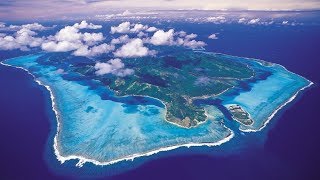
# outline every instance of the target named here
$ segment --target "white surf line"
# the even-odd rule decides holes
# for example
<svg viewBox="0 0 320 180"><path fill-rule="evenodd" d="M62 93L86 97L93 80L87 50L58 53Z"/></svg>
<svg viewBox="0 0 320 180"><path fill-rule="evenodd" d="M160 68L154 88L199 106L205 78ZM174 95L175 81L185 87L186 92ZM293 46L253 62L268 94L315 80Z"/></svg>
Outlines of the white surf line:
<svg viewBox="0 0 320 180"><path fill-rule="evenodd" d="M37 80L35 76L32 74L26 69L22 67L13 66L5 63L1 62L1 64L7 66L24 70L25 71L33 77L36 82L40 85L45 87L50 93L50 97L52 104L52 108L55 114L57 121L57 131L54 138L54 142L53 146L54 150L54 154L56 155L57 159L61 164L69 160L77 159L80 161L75 165L78 167L82 167L84 163L88 162L93 163L93 164L102 166L114 164L123 161L127 161L131 160L132 161L136 158L140 157L149 156L159 153L159 152L168 151L182 147L186 147L188 148L193 147L206 146L210 147L215 146L220 146L220 145L229 141L234 137L234 135L233 131L225 126L224 127L228 129L230 133L229 134L228 136L221 140L216 142L210 143L189 143L178 145L165 147L154 150L144 153L139 154L139 153L134 154L129 156L113 160L104 162L101 162L97 160L91 159L81 156L76 155L64 156L59 153L57 136L60 131L60 120L59 122L60 116L56 106L54 94L50 86L46 85L39 80Z"/></svg>
<svg viewBox="0 0 320 180"><path fill-rule="evenodd" d="M269 63L273 64L271 65L273 66L277 65L281 67L286 71L289 73L296 75L308 81L309 83L308 85L303 87L300 89L290 98L284 103L277 108L264 122L262 126L258 129L257 130L253 129L241 129L241 126L239 129L240 131L245 132L256 132L260 131L264 128L266 127L266 126L279 110L281 109L289 103L294 100L299 93L300 92L307 88L308 88L314 84L313 82L298 74L290 71L285 67L283 65L271 62L270 62L260 59L248 57L243 57L231 55L226 54L222 53L212 52L207 52L217 55L221 55L234 57L241 58L248 60L252 60L258 63L263 66L267 67L271 67L270 66L266 66L262 64L262 62ZM206 53L205 51L204 53Z"/></svg>
<svg viewBox="0 0 320 180"><path fill-rule="evenodd" d="M93 159L86 158L82 156L70 155L72 156L63 157L61 156L59 160L62 164L63 163L68 160L75 159L79 159L79 162L75 165L78 167L82 167L84 163L88 162L92 163L96 165L104 166L114 164L123 161L133 161L134 159L139 157L150 156L158 153L161 152L173 150L182 147L186 147L188 148L193 147L206 146L210 147L215 146L219 146L229 141L234 137L234 133L230 130L230 134L225 138L221 140L214 143L190 143L179 145L165 147L154 150L144 153L139 153L133 154L129 156L109 161L103 162L98 161ZM57 141L56 137L54 141Z"/></svg>
<svg viewBox="0 0 320 180"><path fill-rule="evenodd" d="M240 128L238 129L244 132L256 132L260 131L264 128L266 127L266 126L270 121L276 114L276 113L284 107L295 99L299 93L307 88L308 88L314 84L314 83L308 80L309 82L310 83L306 86L305 86L300 89L290 98L284 103L281 105L274 111L273 112L264 122L262 126L258 129L257 130L253 129L242 129Z"/></svg>

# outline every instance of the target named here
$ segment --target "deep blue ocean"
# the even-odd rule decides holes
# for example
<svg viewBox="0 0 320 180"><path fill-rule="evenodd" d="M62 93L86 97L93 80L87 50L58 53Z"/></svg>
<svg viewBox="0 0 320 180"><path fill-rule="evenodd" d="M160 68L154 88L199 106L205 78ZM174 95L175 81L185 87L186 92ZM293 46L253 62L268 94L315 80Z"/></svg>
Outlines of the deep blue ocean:
<svg viewBox="0 0 320 180"><path fill-rule="evenodd" d="M68 162L62 165L56 160L52 150L52 141L56 128L56 124L51 106L51 102L47 90L36 83L31 76L21 70L0 65L0 165L0 179L61 179L90 177L106 179L227 179L320 179L319 163L320 159L320 135L318 134L320 126L319 110L320 92L320 25L284 26L251 26L230 24L226 25L215 25L201 24L196 26L186 23L182 23L177 26L195 33L208 43L207 50L238 56L257 58L283 65L289 70L305 77L315 83L313 87L306 90L280 112L263 131L256 133L261 133L261 139L256 135L251 138L251 142L246 149L237 150L235 142L228 143L219 150L219 147L209 148L205 147L189 148L180 148L171 152L164 152L148 157L146 161L137 159L138 165L125 172L120 173L121 165L114 169L105 169L88 164L81 168L74 167L74 163ZM219 33L219 39L212 41L206 39L207 35L213 32ZM14 56L16 52L0 52L1 60ZM107 173L106 170L119 171L119 173ZM223 149L232 149L236 150L224 153ZM107 174L116 174L111 177Z"/></svg>

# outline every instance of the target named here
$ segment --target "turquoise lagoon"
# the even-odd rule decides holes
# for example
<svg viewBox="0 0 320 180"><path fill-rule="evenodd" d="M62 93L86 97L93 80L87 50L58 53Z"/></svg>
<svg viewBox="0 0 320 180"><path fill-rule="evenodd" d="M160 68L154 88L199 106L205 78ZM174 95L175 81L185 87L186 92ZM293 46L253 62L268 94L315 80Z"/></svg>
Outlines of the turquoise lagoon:
<svg viewBox="0 0 320 180"><path fill-rule="evenodd" d="M25 69L34 76L36 81L41 85L45 85L50 92L58 124L57 132L54 141L55 153L59 161L64 162L71 159L79 159L77 166L81 166L86 162L91 162L98 165L106 165L125 160L131 160L137 157L151 155L160 151L165 151L184 146L215 146L226 142L234 136L232 128L224 125L224 121L228 120L220 109L212 105L207 107L208 120L196 127L187 129L169 123L164 119L165 109L159 106L150 104L146 105L128 104L120 101L104 100L101 96L101 92L111 92L107 88L92 80L99 87L93 88L78 81L65 80L62 76L64 72L59 71L56 66L38 64L37 60L43 54L37 54L5 60L4 64ZM311 85L311 82L300 76L288 71L278 64L266 65L257 60L222 55L240 61L245 61L252 66L258 69L268 69L272 74L265 79L250 83L251 89L233 93L233 88L216 98L222 99L222 105L239 104L249 113L255 122L250 126L240 126L240 130L248 132L261 130L277 111L296 96L299 91Z"/></svg>

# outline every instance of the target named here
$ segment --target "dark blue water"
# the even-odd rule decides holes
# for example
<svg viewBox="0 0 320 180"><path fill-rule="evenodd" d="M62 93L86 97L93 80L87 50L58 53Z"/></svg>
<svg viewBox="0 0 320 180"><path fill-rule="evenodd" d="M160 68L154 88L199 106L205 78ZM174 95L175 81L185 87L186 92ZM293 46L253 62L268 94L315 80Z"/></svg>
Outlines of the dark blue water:
<svg viewBox="0 0 320 180"><path fill-rule="evenodd" d="M283 27L263 26L256 27L233 25L211 25L203 24L196 26L185 24L179 24L184 29L200 34L204 34L202 38L208 42L207 50L233 55L258 58L284 65L290 70L303 76L317 84L308 90L280 113L277 118L273 120L263 132L257 132L265 135L261 141L257 135L253 137L247 148L237 150L237 141L231 141L225 148L234 148L233 154L220 152L208 156L200 151L214 151L207 148L179 149L167 156L165 152L155 156L138 167L124 173L110 177L106 176L101 178L124 179L249 179L320 179L320 173L318 169L320 160L320 138L319 134L320 122L318 111L320 96L320 75L319 71L320 65L320 26ZM8 67L0 66L0 156L1 162L0 179L51 179L77 177L94 175L95 167L91 165L81 169L75 168L69 171L67 167L74 166L74 162L67 163L62 166L56 161L52 151L52 140L56 126L50 106L49 94L43 87L39 87L24 71ZM205 36L214 32L219 32L219 40L207 41ZM99 169L101 175L110 173L103 173L104 169ZM1 58L8 56L2 55Z"/></svg>

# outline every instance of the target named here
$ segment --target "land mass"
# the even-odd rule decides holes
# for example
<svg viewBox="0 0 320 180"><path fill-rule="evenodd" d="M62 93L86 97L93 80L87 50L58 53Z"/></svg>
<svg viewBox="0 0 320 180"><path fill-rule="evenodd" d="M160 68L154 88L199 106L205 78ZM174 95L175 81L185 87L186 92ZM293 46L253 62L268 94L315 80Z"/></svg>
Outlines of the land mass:
<svg viewBox="0 0 320 180"><path fill-rule="evenodd" d="M249 113L244 110L240 105L232 105L228 107L229 110L232 115L233 118L240 123L247 126L250 125L252 125L254 122L250 117Z"/></svg>
<svg viewBox="0 0 320 180"><path fill-rule="evenodd" d="M158 99L166 106L166 113L165 117L167 121L187 128L196 126L207 119L204 107L194 104L194 100L217 96L230 88L237 86L241 80L252 78L255 74L253 69L243 63L210 54L199 52L188 51L186 52L173 54L157 57L133 58L123 60L126 67L134 69L134 74L129 76L121 77L109 74L102 76L96 76L95 78L102 82L106 86L115 91L117 96L147 96ZM77 69L77 71L87 76L95 72L92 66L82 67Z"/></svg>

